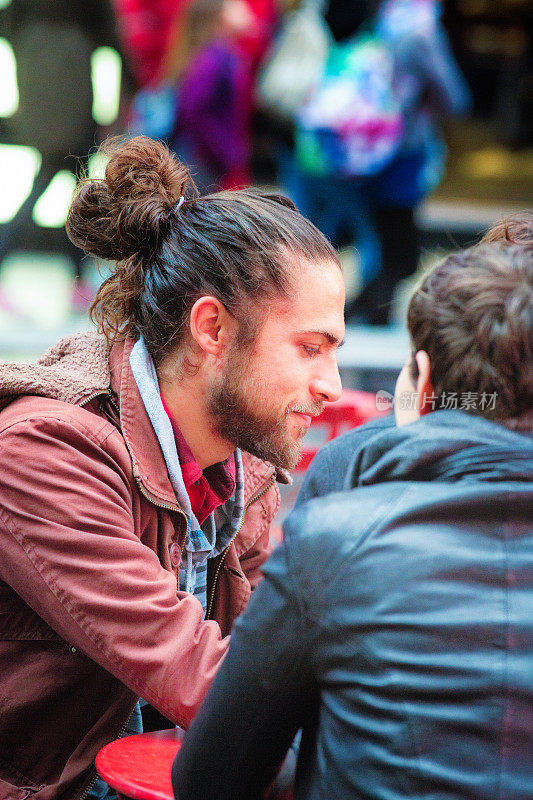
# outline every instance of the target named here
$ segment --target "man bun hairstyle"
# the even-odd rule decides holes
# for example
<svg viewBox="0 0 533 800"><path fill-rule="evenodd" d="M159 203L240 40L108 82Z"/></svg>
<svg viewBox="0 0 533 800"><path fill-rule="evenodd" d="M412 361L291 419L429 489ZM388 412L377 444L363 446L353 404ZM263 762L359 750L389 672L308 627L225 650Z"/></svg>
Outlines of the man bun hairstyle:
<svg viewBox="0 0 533 800"><path fill-rule="evenodd" d="M188 168L169 155L168 150L161 144L139 136L126 142L117 138L108 140L101 146L100 151L109 158L103 179L86 179L80 183L68 214L66 228L71 241L87 253L116 263L112 274L100 287L91 310L91 317L111 341L117 338L134 315L135 304L142 292L147 265L170 229L170 215L176 203L187 191L194 197L197 193Z"/></svg>
<svg viewBox="0 0 533 800"><path fill-rule="evenodd" d="M86 179L81 182L70 207L66 231L73 242L87 253L111 261L112 274L101 285L91 308L91 317L110 343L125 336L142 337L156 365L181 342L192 305L203 295L214 295L246 328L257 327L264 302L275 295L290 296L292 273L300 263L339 264L334 248L309 221L300 215L291 201L281 195L261 193L253 189L225 191L199 197L189 171L165 145L145 137L136 137L125 141L109 140L100 148L109 158L103 179Z"/></svg>
<svg viewBox="0 0 533 800"><path fill-rule="evenodd" d="M407 324L414 352L425 350L430 357L432 386L437 397L454 392L460 400L462 393L472 392L477 398L495 396L494 408L489 402L483 410L478 402L473 412L520 430L531 430L533 426L533 248L499 243L479 245L450 256L427 273L415 290L408 307Z"/></svg>

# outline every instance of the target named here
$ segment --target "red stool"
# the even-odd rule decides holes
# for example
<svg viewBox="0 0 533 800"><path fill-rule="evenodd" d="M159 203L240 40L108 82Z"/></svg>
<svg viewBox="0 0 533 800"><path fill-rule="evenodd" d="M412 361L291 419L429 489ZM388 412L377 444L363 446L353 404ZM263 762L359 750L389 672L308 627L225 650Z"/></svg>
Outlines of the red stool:
<svg viewBox="0 0 533 800"><path fill-rule="evenodd" d="M96 758L95 764L99 774L117 793L121 800L175 800L171 782L171 768L174 758L180 747L185 732L179 728L125 737L112 742L101 749Z"/></svg>
<svg viewBox="0 0 533 800"><path fill-rule="evenodd" d="M175 756L179 749L185 733L182 729L172 729L124 737L112 742L101 749L96 758L96 767L100 775L117 793L120 800L175 800L171 783L171 769ZM269 800L293 800L293 793L291 789L281 792L274 792L269 796Z"/></svg>

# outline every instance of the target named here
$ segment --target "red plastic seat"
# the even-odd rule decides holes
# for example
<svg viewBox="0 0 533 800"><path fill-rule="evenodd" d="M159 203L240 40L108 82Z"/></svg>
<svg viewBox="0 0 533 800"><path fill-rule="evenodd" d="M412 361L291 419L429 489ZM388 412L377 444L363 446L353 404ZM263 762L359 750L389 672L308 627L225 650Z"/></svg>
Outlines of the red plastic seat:
<svg viewBox="0 0 533 800"><path fill-rule="evenodd" d="M117 793L119 800L175 800L171 783L171 767L185 734L181 729L167 730L130 736L115 741L102 748L96 758L96 767L100 775ZM291 789L274 794L275 800L293 800L293 793Z"/></svg>
<svg viewBox="0 0 533 800"><path fill-rule="evenodd" d="M185 732L180 729L167 730L130 736L112 742L100 750L95 762L98 773L117 793L121 800L175 800L171 782L171 768L174 758L180 747Z"/></svg>
<svg viewBox="0 0 533 800"><path fill-rule="evenodd" d="M314 418L309 432L304 443L301 459L296 467L296 471L305 471L316 454L320 446L341 434L378 416L382 416L384 412L377 408L375 394L359 390L343 389L341 397L337 402L327 403L322 414L318 417Z"/></svg>

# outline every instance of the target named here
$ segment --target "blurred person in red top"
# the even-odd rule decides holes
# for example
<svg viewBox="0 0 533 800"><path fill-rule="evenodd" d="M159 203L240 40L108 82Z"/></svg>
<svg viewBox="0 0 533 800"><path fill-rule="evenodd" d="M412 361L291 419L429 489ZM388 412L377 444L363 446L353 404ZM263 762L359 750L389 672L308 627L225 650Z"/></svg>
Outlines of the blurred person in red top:
<svg viewBox="0 0 533 800"><path fill-rule="evenodd" d="M239 187L250 183L249 169L250 151L250 65L237 44L237 35L253 29L255 20L244 0L192 0L183 17L178 21L172 43L162 68L163 81L174 86L177 94L177 116L174 130L170 137L170 144L181 159L191 165L196 182L203 191Z"/></svg>
<svg viewBox="0 0 533 800"><path fill-rule="evenodd" d="M114 4L124 49L128 58L138 86L142 87L159 81L165 57L171 43L174 24L181 25L181 20L189 5L188 0L114 0ZM277 16L275 0L243 0L255 20L251 28L241 31L236 37L238 45L250 64L253 71L257 67L269 43Z"/></svg>

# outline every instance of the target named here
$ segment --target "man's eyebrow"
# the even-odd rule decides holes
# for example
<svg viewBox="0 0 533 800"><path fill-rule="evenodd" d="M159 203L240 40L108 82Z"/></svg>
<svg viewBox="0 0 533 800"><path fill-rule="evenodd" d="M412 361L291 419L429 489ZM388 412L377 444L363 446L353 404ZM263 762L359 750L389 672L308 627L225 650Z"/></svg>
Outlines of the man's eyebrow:
<svg viewBox="0 0 533 800"><path fill-rule="evenodd" d="M334 335L328 331L318 330L299 331L299 335L318 335L324 337L329 344L335 346L342 347L345 343L345 339L340 340Z"/></svg>

